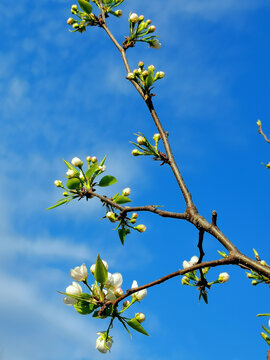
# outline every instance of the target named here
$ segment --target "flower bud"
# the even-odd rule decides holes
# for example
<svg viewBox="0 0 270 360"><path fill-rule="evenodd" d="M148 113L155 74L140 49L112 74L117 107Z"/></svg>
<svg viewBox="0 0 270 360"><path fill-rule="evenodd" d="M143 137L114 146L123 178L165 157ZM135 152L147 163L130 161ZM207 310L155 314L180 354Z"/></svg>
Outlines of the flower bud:
<svg viewBox="0 0 270 360"><path fill-rule="evenodd" d="M87 159L88 164L89 163L92 161L92 157L91 156L87 156L86 161Z"/></svg>
<svg viewBox="0 0 270 360"><path fill-rule="evenodd" d="M87 268L85 264L80 265L82 266L78 266L73 269L70 270L70 275L74 280L79 281L85 281L88 275L88 273Z"/></svg>
<svg viewBox="0 0 270 360"><path fill-rule="evenodd" d="M128 73L126 77L128 80L134 80L135 79L135 75L132 73Z"/></svg>
<svg viewBox="0 0 270 360"><path fill-rule="evenodd" d="M145 225L141 224L140 224L135 227L133 228L135 229L140 232L141 232L141 233L146 231L146 229L147 229Z"/></svg>
<svg viewBox="0 0 270 360"><path fill-rule="evenodd" d="M249 279L254 278L254 275L251 273L246 273L246 274Z"/></svg>
<svg viewBox="0 0 270 360"><path fill-rule="evenodd" d="M128 186L127 188L123 189L122 194L124 196L129 196L131 192L131 190Z"/></svg>
<svg viewBox="0 0 270 360"><path fill-rule="evenodd" d="M67 19L67 24L69 25L73 25L75 21L74 19L70 17L70 18Z"/></svg>
<svg viewBox="0 0 270 360"><path fill-rule="evenodd" d="M132 150L132 155L135 156L143 155L144 154L137 149L133 149L135 150Z"/></svg>
<svg viewBox="0 0 270 360"><path fill-rule="evenodd" d="M146 139L142 136L138 136L137 139L138 144L140 145L144 145L146 143Z"/></svg>
<svg viewBox="0 0 270 360"><path fill-rule="evenodd" d="M156 143L160 140L161 136L159 133L155 133L157 134L154 134L153 139Z"/></svg>
<svg viewBox="0 0 270 360"><path fill-rule="evenodd" d="M78 11L78 9L77 5L72 5L71 9L75 11Z"/></svg>
<svg viewBox="0 0 270 360"><path fill-rule="evenodd" d="M266 168L270 169L270 161L266 166Z"/></svg>
<svg viewBox="0 0 270 360"><path fill-rule="evenodd" d="M138 64L139 67L142 68L144 67L144 65L143 61L140 61Z"/></svg>
<svg viewBox="0 0 270 360"><path fill-rule="evenodd" d="M148 20L147 18L146 23L147 26L151 24L151 20L149 18Z"/></svg>
<svg viewBox="0 0 270 360"><path fill-rule="evenodd" d="M134 23L138 22L139 18L139 17L136 13L132 13L129 18L129 21L133 23Z"/></svg>
<svg viewBox="0 0 270 360"><path fill-rule="evenodd" d="M69 169L66 173L67 178L70 179L76 176L74 175L76 174L74 170Z"/></svg>
<svg viewBox="0 0 270 360"><path fill-rule="evenodd" d="M270 342L270 338L264 333L262 332L260 333L264 340L268 342L266 343Z"/></svg>
<svg viewBox="0 0 270 360"><path fill-rule="evenodd" d="M261 120L259 120L255 123L260 127L262 126Z"/></svg>
<svg viewBox="0 0 270 360"><path fill-rule="evenodd" d="M138 19L139 21L143 21L144 19L144 15L140 15Z"/></svg>
<svg viewBox="0 0 270 360"><path fill-rule="evenodd" d="M150 71L154 71L155 70L155 66L154 65L150 65L149 67L148 65L148 70Z"/></svg>
<svg viewBox="0 0 270 360"><path fill-rule="evenodd" d="M94 264L90 267L90 271L93 275L95 272L95 268L96 264ZM102 260L103 263L106 269L107 270L108 270L108 266L109 267L107 262L104 260Z"/></svg>
<svg viewBox="0 0 270 360"><path fill-rule="evenodd" d="M142 76L146 78L148 75L149 74L147 70L145 70L142 72Z"/></svg>
<svg viewBox="0 0 270 360"><path fill-rule="evenodd" d="M103 173L106 169L106 166L104 165L100 166L98 166L98 170L102 171Z"/></svg>
<svg viewBox="0 0 270 360"><path fill-rule="evenodd" d="M120 17L121 17L123 13L122 10L116 10L114 13L115 16Z"/></svg>
<svg viewBox="0 0 270 360"><path fill-rule="evenodd" d="M133 213L131 218L133 219L133 218L137 219L138 218L138 214L137 213Z"/></svg>
<svg viewBox="0 0 270 360"><path fill-rule="evenodd" d="M166 73L162 71L158 71L156 74L156 79L160 79L164 78L165 74Z"/></svg>
<svg viewBox="0 0 270 360"><path fill-rule="evenodd" d="M94 156L92 158L92 163L96 163L97 162L97 158L98 157Z"/></svg>
<svg viewBox="0 0 270 360"><path fill-rule="evenodd" d="M145 298L147 294L147 290L146 289L142 289L144 290L141 290L132 294L132 296L136 301L140 301L144 298ZM132 284L131 289L137 288L138 286L138 284L136 280L134 280Z"/></svg>
<svg viewBox="0 0 270 360"><path fill-rule="evenodd" d="M96 348L99 352L103 353L107 353L108 349L110 352L111 347L113 343L112 337L110 336L109 335L106 340L106 336L106 333L97 333L102 336L100 336L97 338L96 343ZM106 341L106 345L105 343L105 339Z"/></svg>
<svg viewBox="0 0 270 360"><path fill-rule="evenodd" d="M117 214L114 213L110 211L111 212L107 212L106 214L106 218L110 220L110 221L114 223L115 222L117 221Z"/></svg>
<svg viewBox="0 0 270 360"><path fill-rule="evenodd" d="M71 26L75 29L79 28L79 24L77 23L75 23Z"/></svg>
<svg viewBox="0 0 270 360"><path fill-rule="evenodd" d="M182 285L189 285L190 280L189 279L188 277L184 276L181 280Z"/></svg>
<svg viewBox="0 0 270 360"><path fill-rule="evenodd" d="M114 292L114 295L117 297L119 297L123 295L123 290L121 288L117 288Z"/></svg>
<svg viewBox="0 0 270 360"><path fill-rule="evenodd" d="M130 221L131 224L135 224L137 220L135 218L131 218Z"/></svg>
<svg viewBox="0 0 270 360"><path fill-rule="evenodd" d="M227 282L229 279L229 274L225 272L224 273L220 273L219 276L218 281L221 283Z"/></svg>
<svg viewBox="0 0 270 360"><path fill-rule="evenodd" d="M267 265L266 261L265 260L261 260L260 263L265 266L266 265Z"/></svg>
<svg viewBox="0 0 270 360"><path fill-rule="evenodd" d="M72 165L76 167L81 167L83 165L83 161L77 157L74 157L71 161Z"/></svg>
<svg viewBox="0 0 270 360"><path fill-rule="evenodd" d="M63 187L62 183L63 182L59 180L55 180L54 183L55 186L58 187Z"/></svg>
<svg viewBox="0 0 270 360"><path fill-rule="evenodd" d="M145 320L145 314L144 314L140 312L135 314L135 319L140 323L144 322Z"/></svg>
<svg viewBox="0 0 270 360"><path fill-rule="evenodd" d="M124 308L130 305L130 301L126 300L123 304L123 306Z"/></svg>
<svg viewBox="0 0 270 360"><path fill-rule="evenodd" d="M153 25L149 26L148 32L151 33L155 31L156 29L157 28Z"/></svg>
<svg viewBox="0 0 270 360"><path fill-rule="evenodd" d="M67 192L63 192L62 196L63 195L65 197L69 196L69 193Z"/></svg>
<svg viewBox="0 0 270 360"><path fill-rule="evenodd" d="M258 281L254 280L250 283L254 286L256 286L258 283Z"/></svg>

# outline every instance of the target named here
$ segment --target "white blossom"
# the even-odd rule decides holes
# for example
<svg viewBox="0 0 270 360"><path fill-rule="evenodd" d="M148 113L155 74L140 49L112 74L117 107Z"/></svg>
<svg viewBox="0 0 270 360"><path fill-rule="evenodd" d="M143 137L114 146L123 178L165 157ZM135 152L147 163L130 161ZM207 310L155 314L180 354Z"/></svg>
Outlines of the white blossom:
<svg viewBox="0 0 270 360"><path fill-rule="evenodd" d="M109 335L106 342L106 347L105 344L105 339L106 335L103 333L97 333L101 335L97 338L96 343L96 349L100 352L105 354L111 348L113 341L111 337Z"/></svg>
<svg viewBox="0 0 270 360"><path fill-rule="evenodd" d="M131 192L131 190L128 186L127 188L123 189L122 194L124 196L129 196Z"/></svg>
<svg viewBox="0 0 270 360"><path fill-rule="evenodd" d="M156 39L155 39L150 42L149 43L149 47L156 49L160 49L161 45L161 43Z"/></svg>
<svg viewBox="0 0 270 360"><path fill-rule="evenodd" d="M83 161L77 157L74 157L71 162L73 166L77 167L81 167L83 165Z"/></svg>
<svg viewBox="0 0 270 360"><path fill-rule="evenodd" d="M79 283L75 282L72 282L72 285L70 285L67 287L65 292L68 294L72 295L76 295L78 296L82 294L82 289ZM71 297L68 296L63 299L63 300L66 305L72 305L76 304L77 300Z"/></svg>
<svg viewBox="0 0 270 360"><path fill-rule="evenodd" d="M75 175L75 171L71 169L69 169L66 173L67 178L69 178L69 179L74 177Z"/></svg>
<svg viewBox="0 0 270 360"><path fill-rule="evenodd" d="M132 297L136 299L137 301L141 301L142 299L146 297L147 293L147 291L148 290L145 289L141 290L132 294ZM134 280L132 284L131 289L137 288L138 286L138 284L136 280Z"/></svg>
<svg viewBox="0 0 270 360"><path fill-rule="evenodd" d="M222 273L220 273L219 276L218 281L221 283L227 282L229 279L229 274L226 272Z"/></svg>
<svg viewBox="0 0 270 360"><path fill-rule="evenodd" d="M191 261L188 261L184 260L183 263L183 268L186 269L198 263L199 259L197 256L193 256L190 260Z"/></svg>
<svg viewBox="0 0 270 360"><path fill-rule="evenodd" d="M73 269L70 270L70 275L74 280L79 281L85 281L88 275L88 273L87 268L85 264L80 265L82 266L78 266Z"/></svg>
<svg viewBox="0 0 270 360"><path fill-rule="evenodd" d="M62 181L60 180L55 180L54 183L55 186L58 187L62 187L63 185L62 186Z"/></svg>

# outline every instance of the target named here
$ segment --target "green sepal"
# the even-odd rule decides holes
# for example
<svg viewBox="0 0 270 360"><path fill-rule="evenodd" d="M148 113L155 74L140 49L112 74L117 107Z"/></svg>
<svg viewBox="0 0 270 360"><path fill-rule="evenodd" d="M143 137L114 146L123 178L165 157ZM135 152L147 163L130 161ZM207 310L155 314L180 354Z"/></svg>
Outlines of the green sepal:
<svg viewBox="0 0 270 360"><path fill-rule="evenodd" d="M122 228L118 230L119 237L122 244L124 246L125 239L126 235L130 233L130 229Z"/></svg>
<svg viewBox="0 0 270 360"><path fill-rule="evenodd" d="M84 0L78 0L78 2L82 10L88 14L91 14L92 12L92 7L90 3Z"/></svg>
<svg viewBox="0 0 270 360"><path fill-rule="evenodd" d="M71 178L73 179L69 179L66 184L66 186L68 189L75 190L80 188L81 187L81 183L80 179L76 178Z"/></svg>
<svg viewBox="0 0 270 360"><path fill-rule="evenodd" d="M270 334L270 330L266 328L266 327L262 325L262 328L266 331L269 336Z"/></svg>
<svg viewBox="0 0 270 360"><path fill-rule="evenodd" d="M84 300L78 300L78 301L74 306L75 309L79 314L84 315L88 315L94 311L98 306L97 305ZM79 296L82 298L87 300L91 299L91 297L90 295L86 293L83 293Z"/></svg>
<svg viewBox="0 0 270 360"><path fill-rule="evenodd" d="M149 335L139 322L134 318L132 319L131 319L125 322L130 326L130 327L139 332L147 336L149 336Z"/></svg>
<svg viewBox="0 0 270 360"><path fill-rule="evenodd" d="M55 208L64 204L74 199L72 198L65 198L60 200L56 203L56 204L46 209L47 210L49 210Z"/></svg>
<svg viewBox="0 0 270 360"><path fill-rule="evenodd" d="M123 204L133 201L127 197L123 195L119 195L121 196L117 196L114 200L115 203L119 204Z"/></svg>
<svg viewBox="0 0 270 360"><path fill-rule="evenodd" d="M97 257L95 269L94 276L96 281L101 284L104 284L107 280L108 275L107 270L102 261L100 258L99 254Z"/></svg>
<svg viewBox="0 0 270 360"><path fill-rule="evenodd" d="M101 187L104 187L112 185L116 183L117 181L118 180L114 177L110 175L107 175L103 177L97 185Z"/></svg>

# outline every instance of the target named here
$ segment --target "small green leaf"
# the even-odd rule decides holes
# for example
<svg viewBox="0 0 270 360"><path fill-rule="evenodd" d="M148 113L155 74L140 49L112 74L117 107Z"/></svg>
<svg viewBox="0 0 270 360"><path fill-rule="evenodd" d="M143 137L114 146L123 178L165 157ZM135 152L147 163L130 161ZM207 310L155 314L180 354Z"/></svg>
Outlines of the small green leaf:
<svg viewBox="0 0 270 360"><path fill-rule="evenodd" d="M97 162L92 165L91 166L86 172L85 174L88 179L90 179L93 174L94 174L98 167L99 166Z"/></svg>
<svg viewBox="0 0 270 360"><path fill-rule="evenodd" d="M270 316L270 313L264 313L263 314L259 314L255 315L258 317L265 316Z"/></svg>
<svg viewBox="0 0 270 360"><path fill-rule="evenodd" d="M132 200L125 196L121 195L119 196L117 196L114 200L115 203L120 204L124 204L132 201Z"/></svg>
<svg viewBox="0 0 270 360"><path fill-rule="evenodd" d="M92 10L92 6L89 4L90 3L84 0L78 0L78 2L82 10L88 14L91 14Z"/></svg>
<svg viewBox="0 0 270 360"><path fill-rule="evenodd" d="M107 156L106 154L100 163L99 166L103 166L105 162Z"/></svg>
<svg viewBox="0 0 270 360"><path fill-rule="evenodd" d="M104 284L107 280L107 276L108 276L106 267L104 265L98 254L96 262L95 270L94 274L95 280L101 284Z"/></svg>
<svg viewBox="0 0 270 360"><path fill-rule="evenodd" d="M132 319L131 319L125 322L130 326L130 327L139 332L145 335L149 336L149 335L138 321L134 318Z"/></svg>
<svg viewBox="0 0 270 360"><path fill-rule="evenodd" d="M67 161L63 159L64 162L68 168L68 169L73 170L74 170L76 174L79 174L79 171L71 164Z"/></svg>
<svg viewBox="0 0 270 360"><path fill-rule="evenodd" d="M78 300L78 301L74 306L74 307L79 314L83 315L87 315L93 312L97 307L98 306L94 304L84 300ZM79 296L82 298L87 300L91 299L91 297L90 295L86 293L83 293Z"/></svg>
<svg viewBox="0 0 270 360"><path fill-rule="evenodd" d="M119 237L122 244L123 246L124 244L126 235L130 233L130 229L129 229L122 228L118 230Z"/></svg>
<svg viewBox="0 0 270 360"><path fill-rule="evenodd" d="M47 210L49 210L55 208L64 204L72 200L73 199L69 199L65 198L66 199L60 200L54 205L46 209Z"/></svg>
<svg viewBox="0 0 270 360"><path fill-rule="evenodd" d="M78 189L81 187L81 183L80 179L76 178L71 178L73 179L69 179L66 184L66 187L69 189L73 189L71 190Z"/></svg>
<svg viewBox="0 0 270 360"><path fill-rule="evenodd" d="M266 328L266 327L262 325L262 328L266 331L269 336L270 334L270 330Z"/></svg>
<svg viewBox="0 0 270 360"><path fill-rule="evenodd" d="M98 186L104 187L112 185L116 183L117 181L118 180L114 177L110 175L107 175L103 177L98 184Z"/></svg>

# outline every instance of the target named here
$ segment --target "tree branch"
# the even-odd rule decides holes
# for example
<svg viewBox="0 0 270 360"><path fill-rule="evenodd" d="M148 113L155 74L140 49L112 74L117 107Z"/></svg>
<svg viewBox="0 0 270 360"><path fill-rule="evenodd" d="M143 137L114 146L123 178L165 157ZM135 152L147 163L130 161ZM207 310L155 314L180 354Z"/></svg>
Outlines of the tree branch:
<svg viewBox="0 0 270 360"><path fill-rule="evenodd" d="M264 138L267 143L270 143L270 139L268 139L268 137L264 133L262 129L262 124L258 124L258 128L259 126L258 130L259 134L261 134Z"/></svg>

